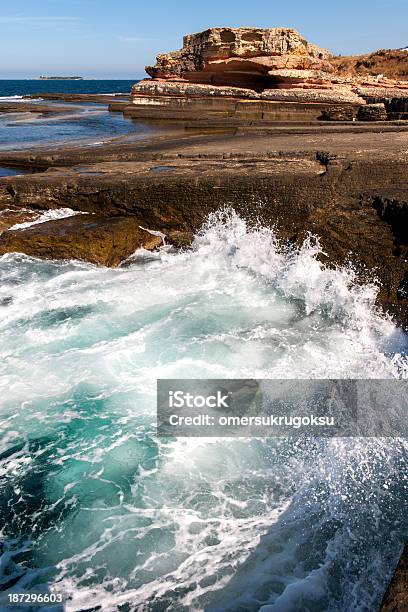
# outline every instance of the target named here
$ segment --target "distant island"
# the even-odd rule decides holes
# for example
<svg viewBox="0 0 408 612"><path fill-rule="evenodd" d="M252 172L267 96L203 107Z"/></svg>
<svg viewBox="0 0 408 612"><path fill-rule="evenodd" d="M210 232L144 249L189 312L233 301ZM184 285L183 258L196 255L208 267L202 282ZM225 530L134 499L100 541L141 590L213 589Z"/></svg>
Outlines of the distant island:
<svg viewBox="0 0 408 612"><path fill-rule="evenodd" d="M83 77L77 76L40 76L39 79L42 80L83 80Z"/></svg>

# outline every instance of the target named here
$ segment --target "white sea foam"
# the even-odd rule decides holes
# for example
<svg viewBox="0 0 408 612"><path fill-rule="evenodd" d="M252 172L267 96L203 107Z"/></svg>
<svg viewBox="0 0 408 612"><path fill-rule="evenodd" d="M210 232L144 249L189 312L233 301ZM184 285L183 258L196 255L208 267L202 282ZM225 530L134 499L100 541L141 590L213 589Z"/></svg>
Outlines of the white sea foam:
<svg viewBox="0 0 408 612"><path fill-rule="evenodd" d="M45 211L36 218L34 220L16 224L9 228L11 230L19 230L28 228L34 225L44 223L48 221L53 220L61 219L81 214L87 214L80 211L75 211L69 208L59 208Z"/></svg>
<svg viewBox="0 0 408 612"><path fill-rule="evenodd" d="M407 337L375 309L376 286L357 284L352 268L327 269L316 259L319 247L311 237L299 250L282 248L272 230L250 227L231 210L211 217L191 249L177 253L163 249L153 258L114 271L78 262L43 262L20 255L5 255L0 260L0 300L7 298L0 323L0 389L3 438L7 451L1 463L5 481L22 501L7 504L9 534L33 534L37 541L26 563L16 552L22 538L11 544L4 570L16 577L16 590L27 590L46 580L53 591L68 593L67 612L98 605L105 611L116 611L120 604L167 610L254 611L317 609L329 612L376 609L400 550L406 527L403 505L406 483L406 444L399 440L159 439L154 435L156 378L407 378Z"/></svg>
<svg viewBox="0 0 408 612"><path fill-rule="evenodd" d="M21 95L14 95L12 96L0 96L0 102L17 102L21 101L26 103L42 101L44 99L40 98L25 98Z"/></svg>

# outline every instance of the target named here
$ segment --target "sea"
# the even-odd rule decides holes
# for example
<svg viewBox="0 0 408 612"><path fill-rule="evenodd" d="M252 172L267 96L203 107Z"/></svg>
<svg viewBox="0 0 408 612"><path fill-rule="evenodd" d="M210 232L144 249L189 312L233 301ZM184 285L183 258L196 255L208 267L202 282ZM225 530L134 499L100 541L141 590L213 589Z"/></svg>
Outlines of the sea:
<svg viewBox="0 0 408 612"><path fill-rule="evenodd" d="M0 114L0 150L15 150L29 147L36 148L43 146L57 146L63 143L70 142L80 145L101 145L106 139L127 134L142 135L152 129L123 117L122 113L108 113L106 105L100 104L56 101L55 104L66 107L66 113L45 114L26 112ZM41 94L47 93L100 94L129 94L132 86L138 80L15 80L0 80L0 102L7 102L11 103L28 102L23 96L30 95L36 96L31 103L50 105L50 100L41 100Z"/></svg>
<svg viewBox="0 0 408 612"><path fill-rule="evenodd" d="M111 269L77 261L44 261L17 253L0 257L0 524L1 530L0 585L3 593L60 594L65 605L47 604L42 610L264 612L371 612L377 610L407 537L407 440L400 438L159 438L156 434L156 380L162 378L351 379L408 379L408 337L374 305L379 286L359 283L352 264L332 270L321 263L319 239L310 235L299 248L282 244L273 228L249 223L228 207L209 217L189 248L176 252L164 246L151 255L140 249L129 266ZM0 600L3 610L29 609ZM86 86L81 82L71 82L66 87Z"/></svg>

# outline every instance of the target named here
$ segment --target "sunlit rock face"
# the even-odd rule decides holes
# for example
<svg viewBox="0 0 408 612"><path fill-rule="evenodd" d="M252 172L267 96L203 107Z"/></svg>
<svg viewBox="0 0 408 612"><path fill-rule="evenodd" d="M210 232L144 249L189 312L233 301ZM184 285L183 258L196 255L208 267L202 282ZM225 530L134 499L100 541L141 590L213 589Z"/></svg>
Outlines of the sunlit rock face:
<svg viewBox="0 0 408 612"><path fill-rule="evenodd" d="M408 82L391 79L381 74L362 74L346 70L330 52L310 43L296 30L289 28L245 28L211 28L202 32L185 36L182 49L157 56L156 64L145 68L150 78L141 81L132 88L132 116L150 119L191 121L216 119L224 122L267 121L312 121L324 119L339 121L378 121L407 118ZM370 112L358 111L367 104L383 104L382 108L373 107ZM237 112L237 98L240 105L241 112ZM340 107L333 113L332 104Z"/></svg>
<svg viewBox="0 0 408 612"><path fill-rule="evenodd" d="M330 74L335 70L330 62L331 54L327 51L307 42L296 30L288 28L273 28L269 29L251 28L212 28L200 33L184 36L183 48L179 51L159 55L155 66L147 66L146 71L153 78L179 80L185 80L196 83L243 87L260 90L280 81L274 74L271 79L269 72L283 70L317 71Z"/></svg>

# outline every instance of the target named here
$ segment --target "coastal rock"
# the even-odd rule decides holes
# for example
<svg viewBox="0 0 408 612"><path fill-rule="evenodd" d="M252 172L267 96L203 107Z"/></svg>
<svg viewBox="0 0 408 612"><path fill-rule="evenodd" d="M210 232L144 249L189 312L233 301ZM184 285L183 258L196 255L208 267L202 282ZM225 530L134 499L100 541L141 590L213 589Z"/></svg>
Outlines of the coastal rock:
<svg viewBox="0 0 408 612"><path fill-rule="evenodd" d="M408 329L408 249L406 233L408 204L406 185L408 155L407 150L407 130L405 126L357 122L348 125L266 126L208 133L173 131L126 145L123 141L92 148L55 149L21 152L3 152L6 164L26 156L26 162L60 165L45 173L8 177L0 180L0 207L68 208L96 213L92 220L101 215L118 216L129 215L144 227L164 232L168 236L174 230L188 234L197 231L210 213L226 205L233 206L240 215L251 220L255 215L264 226L275 226L284 240L293 240L307 230L320 237L322 247L332 265L341 264L351 258L365 270L371 270L380 283L379 303ZM32 238L30 253L53 259L62 247L44 248L40 253L38 239ZM75 244L69 252L58 256L88 258L88 253L78 253ZM8 251L25 249L15 244L8 246ZM282 113L280 103L267 103ZM93 156L104 156L99 162L92 161ZM258 105L259 101L248 100L245 104ZM51 227L62 228L68 220ZM84 232L78 232L79 239L84 241ZM322 112L320 104L310 104ZM130 249L126 249L122 257L127 258ZM284 103L289 108L302 106ZM71 218L80 221L85 215Z"/></svg>
<svg viewBox="0 0 408 612"><path fill-rule="evenodd" d="M305 104L315 103L345 105L385 104L385 109L373 108L361 112L358 118L364 121L382 121L386 119L407 119L408 112L408 70L381 71L372 68L371 63L381 65L391 59L401 67L407 60L407 53L400 50L396 55L389 52L376 52L377 59L335 58L331 53L309 42L295 30L290 28L211 28L202 32L185 36L182 50L158 55L156 64L145 68L151 79L141 81L132 88L131 101L138 109L128 115L148 119L197 120L201 111L205 120L210 119L214 109L201 104L200 108L174 103L170 98L188 99L197 98L207 99L226 98ZM260 106L257 113L254 104L251 112L238 115L230 106L216 109L228 123L269 120L274 116L280 121L314 121L320 119L322 113L314 113L309 109L293 114L290 110L264 114ZM355 109L345 107L336 120L354 120L357 114ZM323 116L337 115L335 111L323 109Z"/></svg>
<svg viewBox="0 0 408 612"><path fill-rule="evenodd" d="M331 74L322 70L300 69L290 69L286 68L284 69L269 70L268 74L272 79L276 81L277 86L287 86L287 84L293 85L304 84L316 84L321 85L326 84L330 87L331 83Z"/></svg>
<svg viewBox="0 0 408 612"><path fill-rule="evenodd" d="M17 224L23 223L36 220L40 215L40 213L36 211L30 210L26 208L21 209L17 208L6 208L0 211L0 234L11 227Z"/></svg>
<svg viewBox="0 0 408 612"><path fill-rule="evenodd" d="M322 112L322 120L331 121L352 121L356 119L356 108L349 105L345 106L332 106Z"/></svg>
<svg viewBox="0 0 408 612"><path fill-rule="evenodd" d="M346 89L340 88L335 90L317 89L269 89L260 94L260 98L264 100L268 100L294 102L317 102L335 104L341 103L352 104L365 104L365 101L355 93Z"/></svg>
<svg viewBox="0 0 408 612"><path fill-rule="evenodd" d="M406 546L395 572L394 576L384 596L381 608L381 612L405 612L408 608L408 546Z"/></svg>
<svg viewBox="0 0 408 612"><path fill-rule="evenodd" d="M218 75L223 74L230 78L232 72L237 74L232 78L243 80L246 73L249 87L255 89L262 84L262 76L272 69L287 68L301 68L327 70L332 70L330 62L331 54L327 51L309 43L295 30L290 28L211 28L202 32L185 36L183 40L183 48L178 51L158 55L155 66L146 66L146 72L153 78L176 79L184 79L196 82L209 83L208 73L213 73L212 78L217 80L217 84L224 84ZM260 79L250 78L258 75Z"/></svg>
<svg viewBox="0 0 408 612"><path fill-rule="evenodd" d="M79 215L72 217L50 221L35 225L26 229L5 231L0 237L0 255L12 252L20 252L37 257L51 259L77 259L107 266L115 266L128 257L138 248L142 247L150 251L162 244L161 238L142 230L134 217L105 217L93 215Z"/></svg>
<svg viewBox="0 0 408 612"><path fill-rule="evenodd" d="M261 56L253 57L232 57L224 59L212 60L208 61L206 72L253 72L261 74L266 74L271 70L288 69L311 70L323 70L331 73L335 71L329 60L322 60L312 56L292 54L286 55Z"/></svg>
<svg viewBox="0 0 408 612"><path fill-rule="evenodd" d="M259 95L255 92L249 89L234 87L215 86L204 84L197 84L160 80L151 80L145 79L133 87L132 92L135 97L133 101L136 105L146 96L170 96L203 97L226 97L241 98L258 99Z"/></svg>
<svg viewBox="0 0 408 612"><path fill-rule="evenodd" d="M296 30L289 28L211 28L203 32L185 36L183 42L183 48L179 51L158 55L156 65L146 67L146 72L154 79L183 81L220 86L233 86L260 91L280 82L284 83L287 75L280 79L278 73L271 75L271 71L290 70L311 71L329 74L335 72L330 60L332 55L327 51L307 42ZM306 80L311 75L305 75Z"/></svg>
<svg viewBox="0 0 408 612"><path fill-rule="evenodd" d="M352 90L342 87L327 89L321 87L300 89L278 88L265 89L261 94L252 90L243 88L219 86L159 80L146 80L139 82L133 89L133 104L144 104L150 96L165 97L212 98L217 97L259 100L328 102L364 104L365 100ZM285 74L293 71L281 71L285 73L283 78L287 78Z"/></svg>
<svg viewBox="0 0 408 612"><path fill-rule="evenodd" d="M178 249L181 249L189 247L193 241L194 233L190 231L190 232L175 230L169 232L168 237L168 242L172 245Z"/></svg>
<svg viewBox="0 0 408 612"><path fill-rule="evenodd" d="M365 106L361 106L359 110L357 115L357 119L361 121L387 121L387 114L386 109L384 103L379 103L377 104L366 104Z"/></svg>
<svg viewBox="0 0 408 612"><path fill-rule="evenodd" d="M386 100L399 99L403 100L408 98L408 81L406 86L404 86L400 83L396 87L386 86L382 83L377 86L369 85L362 85L352 88L354 92L368 101L380 100Z"/></svg>
<svg viewBox="0 0 408 612"><path fill-rule="evenodd" d="M404 120L408 119L408 80L405 87L399 82L398 88L382 87L359 87L354 89L355 93L365 99L368 104L374 104L383 103L385 107L388 119L393 120Z"/></svg>

